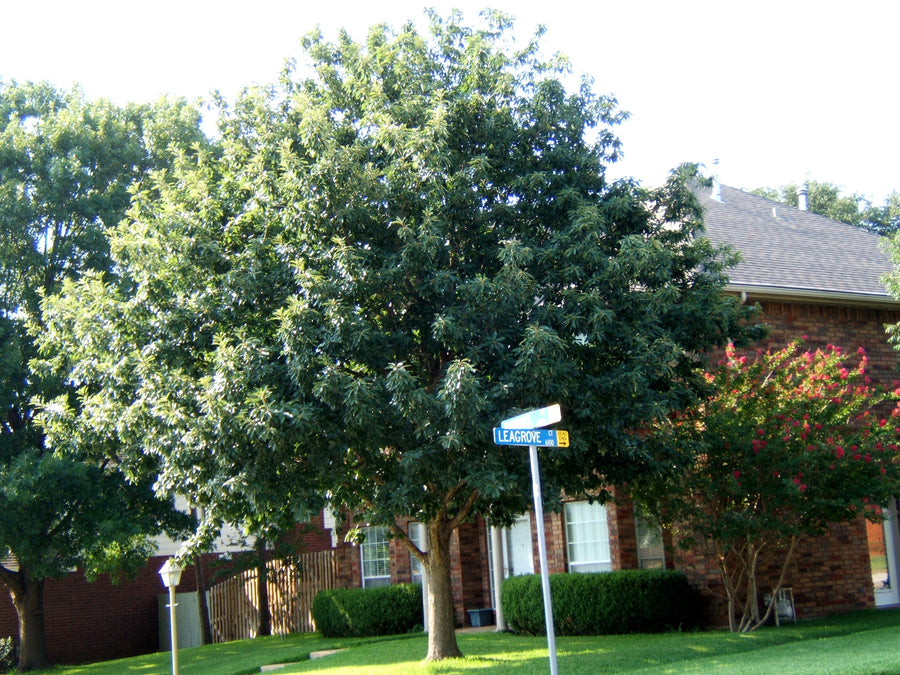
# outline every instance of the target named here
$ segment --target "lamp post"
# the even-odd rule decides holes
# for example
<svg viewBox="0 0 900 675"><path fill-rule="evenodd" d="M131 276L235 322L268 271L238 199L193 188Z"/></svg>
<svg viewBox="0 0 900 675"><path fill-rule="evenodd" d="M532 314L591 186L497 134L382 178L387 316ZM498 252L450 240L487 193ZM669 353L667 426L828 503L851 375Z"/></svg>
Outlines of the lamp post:
<svg viewBox="0 0 900 675"><path fill-rule="evenodd" d="M178 658L177 633L176 612L177 603L175 601L176 588L180 581L182 569L173 558L169 558L160 569L159 573L162 579L163 585L169 590L169 601L170 617L172 664L172 669L173 675L178 675L179 671Z"/></svg>

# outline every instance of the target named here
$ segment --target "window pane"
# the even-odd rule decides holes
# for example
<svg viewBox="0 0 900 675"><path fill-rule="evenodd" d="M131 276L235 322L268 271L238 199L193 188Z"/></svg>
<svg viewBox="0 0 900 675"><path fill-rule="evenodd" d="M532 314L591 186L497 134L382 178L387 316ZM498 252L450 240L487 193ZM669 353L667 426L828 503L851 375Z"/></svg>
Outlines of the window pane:
<svg viewBox="0 0 900 675"><path fill-rule="evenodd" d="M611 569L611 558L609 544L609 535L606 509L604 505L597 503L592 504L585 501L566 503L565 508L567 547L570 572L607 571Z"/></svg>
<svg viewBox="0 0 900 675"><path fill-rule="evenodd" d="M390 559L388 529L384 527L369 527L365 530L365 539L360 546L362 566L363 586L383 585L390 582Z"/></svg>
<svg viewBox="0 0 900 675"><path fill-rule="evenodd" d="M640 569L656 569L665 567L664 543L661 530L655 524L636 515L635 520L637 543L637 553Z"/></svg>

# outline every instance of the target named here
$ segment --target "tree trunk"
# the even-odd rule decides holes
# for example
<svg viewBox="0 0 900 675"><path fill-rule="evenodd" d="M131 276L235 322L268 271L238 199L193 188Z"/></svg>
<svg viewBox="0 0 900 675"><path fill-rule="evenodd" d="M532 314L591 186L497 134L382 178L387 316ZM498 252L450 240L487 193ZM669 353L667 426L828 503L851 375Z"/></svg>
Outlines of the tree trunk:
<svg viewBox="0 0 900 675"><path fill-rule="evenodd" d="M266 546L265 541L261 538L257 538L256 549L258 558L257 563L257 580L258 608L258 625L257 636L267 636L271 635L271 616L268 593L268 583Z"/></svg>
<svg viewBox="0 0 900 675"><path fill-rule="evenodd" d="M207 588L202 558L202 554L198 554L195 563L196 584L198 599L198 608L201 632L201 643L204 645L212 644L212 636L209 609L207 601Z"/></svg>
<svg viewBox="0 0 900 675"><path fill-rule="evenodd" d="M47 649L43 607L43 597L44 579L32 579L25 568L20 568L17 581L22 582L9 586L11 598L18 617L19 629L19 649L18 672L22 673L28 671L47 667L49 663Z"/></svg>
<svg viewBox="0 0 900 675"><path fill-rule="evenodd" d="M432 661L463 656L457 642L455 629L456 625L453 598L450 558L450 540L452 532L440 518L436 522L428 523L428 549L424 566L425 568L428 591L428 606L429 610L428 625L429 635L427 660Z"/></svg>
<svg viewBox="0 0 900 675"><path fill-rule="evenodd" d="M782 560L781 571L778 579L771 591L770 600L766 606L766 610L763 616L759 617L755 624L748 628L747 632L754 631L765 624L770 618L773 612L777 610L777 605L778 595L784 584L788 568L792 561L795 550L799 541L799 536L792 536L790 545Z"/></svg>
<svg viewBox="0 0 900 675"><path fill-rule="evenodd" d="M202 552L196 555L195 567L196 586L198 599L198 609L201 632L201 645L209 645L213 642L209 609L207 599L207 589L208 591L203 563ZM193 508L192 513L199 523L202 519L204 514L200 508Z"/></svg>

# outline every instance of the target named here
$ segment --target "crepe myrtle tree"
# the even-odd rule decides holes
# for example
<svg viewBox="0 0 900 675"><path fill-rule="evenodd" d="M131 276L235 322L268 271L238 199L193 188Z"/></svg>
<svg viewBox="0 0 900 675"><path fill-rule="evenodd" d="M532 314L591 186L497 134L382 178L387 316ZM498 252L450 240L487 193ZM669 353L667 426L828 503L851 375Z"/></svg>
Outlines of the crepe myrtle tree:
<svg viewBox="0 0 900 675"><path fill-rule="evenodd" d="M887 502L900 488L900 426L897 407L892 407L900 392L875 386L867 375L868 362L863 348L851 355L832 345L813 350L797 340L784 347L749 358L730 347L716 369L707 376L714 390L708 398L657 425L648 442L677 452L679 470L667 473L663 480L643 479L633 486L634 493L653 515L669 526L678 545L704 552L717 565L728 604L731 630L743 632L755 630L769 619L800 539L824 534L831 524L854 520L864 515L875 522L882 517L877 505ZM759 612L759 572L764 565L778 570L765 611Z"/></svg>
<svg viewBox="0 0 900 675"><path fill-rule="evenodd" d="M89 575L124 568L132 569L148 555L148 537L168 527L173 532L190 523L173 512L170 503L157 501L150 478L125 479L115 462L98 460L83 453L55 455L36 420L34 400L68 395L62 379L35 371L30 364L36 355L35 336L45 328L41 298L57 291L65 279L76 279L84 273L109 271L111 263L105 232L122 218L130 201L130 186L153 169L165 167L175 154L188 151L201 137L198 110L182 101L162 101L149 105L115 106L106 101L88 101L79 90L63 91L43 83L0 82L0 559L15 562L0 564L0 580L9 591L19 621L19 673L48 664L43 619L43 581L81 566Z"/></svg>
<svg viewBox="0 0 900 675"><path fill-rule="evenodd" d="M361 43L343 33L332 43L316 32L303 38L311 73L303 78L289 65L278 85L247 92L221 115L221 154L196 158L159 177L151 199L137 195L130 222L113 235L113 253L128 282L116 286L97 276L69 286L56 303L44 345L49 365L80 385L82 415L48 414L55 438L84 439L126 455L121 460L135 471L150 457L162 484L185 489L216 517L307 516L327 503L359 524L386 526L425 567L429 592L429 660L457 656L449 547L454 529L477 514L503 524L530 507L528 461L523 448L493 446L490 427L519 410L561 403L572 446L545 451L542 463L546 500L597 490L661 467L634 433L650 420L685 406L702 386L702 352L744 334L749 310L721 292L732 256L702 238L702 213L681 170L659 189L645 189L632 181L607 182L604 168L620 154L613 128L625 117L613 98L596 94L587 80L570 92L566 62L540 56L539 35L516 47L509 17L489 11L473 29L457 13L445 18L429 13L429 28L375 26ZM410 516L426 527L427 551L416 547L400 524Z"/></svg>

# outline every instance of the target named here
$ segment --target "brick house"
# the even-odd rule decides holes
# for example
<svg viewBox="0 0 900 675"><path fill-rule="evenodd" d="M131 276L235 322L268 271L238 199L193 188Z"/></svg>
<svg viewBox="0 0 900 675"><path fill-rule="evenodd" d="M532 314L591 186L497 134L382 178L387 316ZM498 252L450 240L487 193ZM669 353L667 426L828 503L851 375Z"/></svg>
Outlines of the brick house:
<svg viewBox="0 0 900 675"><path fill-rule="evenodd" d="M779 347L804 334L812 346L835 344L854 352L861 345L868 352L872 378L887 384L898 378L898 353L888 344L884 325L900 322L900 304L890 297L880 279L893 269L875 234L799 209L718 184L698 194L704 207L707 235L716 244L728 244L741 252L742 261L731 273L727 291L762 307L762 320L771 326L771 334L764 344ZM898 550L897 503L888 504L885 526L868 524L862 518L849 524L834 526L826 536L801 543L785 585L792 587L797 616L810 617L869 607L900 604L897 565ZM568 502L562 513L545 515L549 572L594 571L666 566L682 568L706 597L708 623L723 623L726 605L713 591L719 584L716 568L706 560L680 555L676 561L666 552L661 534L638 518L625 499L620 504L591 505L586 502ZM493 606L492 538L483 520L463 525L453 539L453 570L457 624L469 625L466 610ZM372 527L366 543L357 548L336 541L344 585L374 585L415 580L416 569L404 547L387 539L385 530ZM526 514L500 535L504 576L539 571L533 514ZM774 580L761 573L761 592Z"/></svg>
<svg viewBox="0 0 900 675"><path fill-rule="evenodd" d="M744 261L733 270L727 291L761 306L764 320L773 328L767 343L779 346L803 334L814 344L838 344L852 351L861 345L868 351L873 378L887 383L897 378L897 354L887 342L883 325L900 322L900 303L892 300L879 280L893 268L873 234L725 186L718 186L699 195L706 211L707 236L716 243L728 243L741 252ZM159 650L158 597L164 593L157 571L170 551L161 551L135 580L112 586L105 577L89 585L78 572L46 584L46 617L50 659L55 662L75 662L122 657ZM834 527L825 538L805 542L798 551L786 584L792 587L798 616L808 617L868 607L900 604L897 564L899 540L896 501L887 507L888 519L882 528L860 521ZM683 568L698 587L717 585L716 571L705 560L672 560L664 548L662 536L636 516L626 499L619 504L566 503L563 512L544 516L550 572L615 570L666 566ZM503 576L539 571L533 514L524 514L511 528L492 534L481 519L461 525L452 542L455 611L458 625L470 625L466 610L493 607L493 542L501 549ZM420 580L421 572L404 547L388 539L384 530L371 528L364 544L356 546L344 542L327 512L318 518L319 534L307 537L308 551L335 548L341 586L369 586ZM9 599L0 600L0 636L17 634L16 617ZM712 594L708 594L709 622L721 622L725 612ZM196 587L192 568L184 573L178 592L191 592ZM414 539L421 540L418 524L407 522Z"/></svg>
<svg viewBox="0 0 900 675"><path fill-rule="evenodd" d="M804 334L812 346L839 345L851 352L862 346L869 356L871 378L888 386L898 378L898 352L889 344L884 326L900 322L900 304L887 293L882 278L894 269L877 236L868 232L806 211L806 191L801 187L799 210L738 190L718 185L700 195L706 212L707 236L715 243L728 243L741 252L743 260L732 272L728 291L761 306L763 319L772 329L766 344L778 347ZM832 528L827 536L802 543L786 583L792 585L798 616L809 617L875 606L900 604L897 582L898 570L897 504L895 499L886 509L888 517L883 526L868 524L862 519Z"/></svg>

